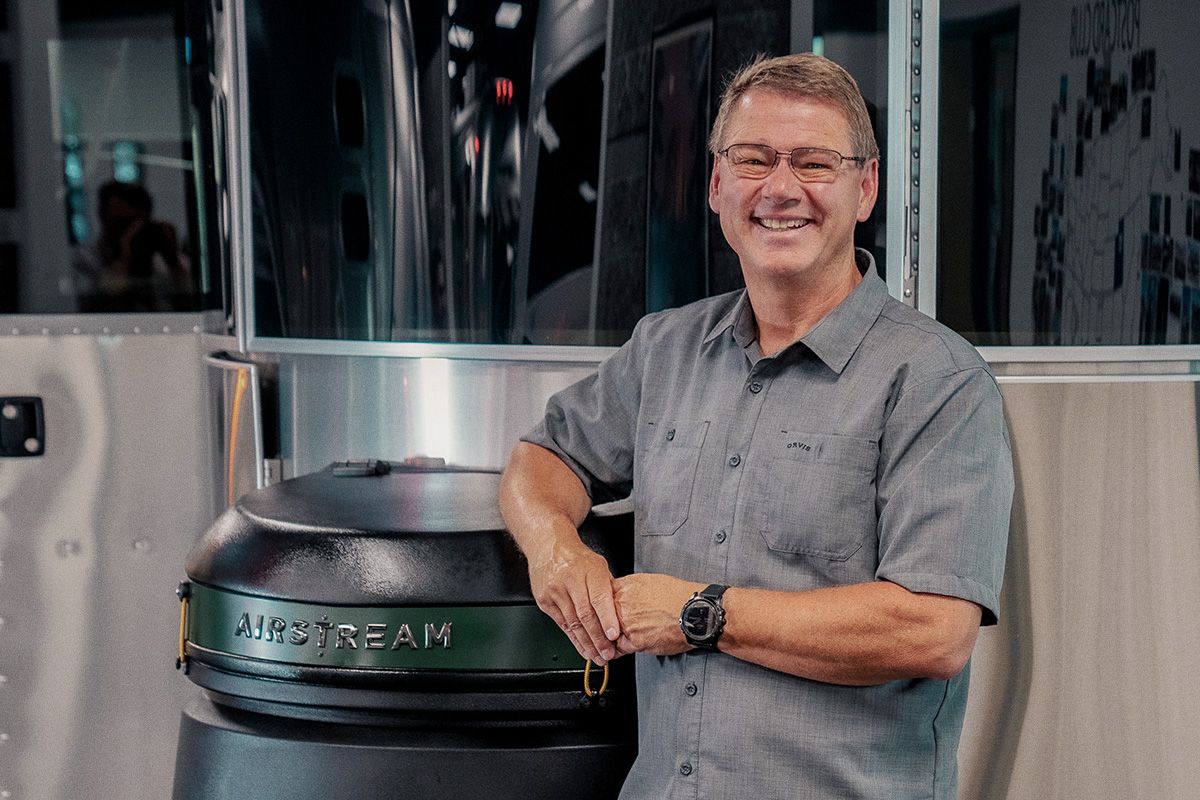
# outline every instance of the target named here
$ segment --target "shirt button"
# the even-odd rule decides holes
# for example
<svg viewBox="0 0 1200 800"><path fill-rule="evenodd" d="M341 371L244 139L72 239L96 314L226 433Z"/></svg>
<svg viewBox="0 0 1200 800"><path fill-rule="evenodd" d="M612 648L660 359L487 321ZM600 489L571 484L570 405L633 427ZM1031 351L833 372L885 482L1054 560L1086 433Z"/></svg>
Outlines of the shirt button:
<svg viewBox="0 0 1200 800"><path fill-rule="evenodd" d="M741 462L740 456L735 454L730 458L728 462L731 467L737 467Z"/></svg>
<svg viewBox="0 0 1200 800"><path fill-rule="evenodd" d="M671 442L675 436L675 429L669 429L666 434L666 439Z"/></svg>
<svg viewBox="0 0 1200 800"><path fill-rule="evenodd" d="M751 392L756 394L760 392L763 388L761 383L757 381L754 381L750 384L749 389Z"/></svg>
<svg viewBox="0 0 1200 800"><path fill-rule="evenodd" d="M691 697L696 695L698 691L697 685L693 682L689 682L685 687L684 691L687 696Z"/></svg>
<svg viewBox="0 0 1200 800"><path fill-rule="evenodd" d="M714 538L716 543L721 544L726 540L727 536L726 531L720 531L715 534Z"/></svg>
<svg viewBox="0 0 1200 800"><path fill-rule="evenodd" d="M691 774L693 769L692 765L688 762L684 762L679 768L682 775L687 776Z"/></svg>

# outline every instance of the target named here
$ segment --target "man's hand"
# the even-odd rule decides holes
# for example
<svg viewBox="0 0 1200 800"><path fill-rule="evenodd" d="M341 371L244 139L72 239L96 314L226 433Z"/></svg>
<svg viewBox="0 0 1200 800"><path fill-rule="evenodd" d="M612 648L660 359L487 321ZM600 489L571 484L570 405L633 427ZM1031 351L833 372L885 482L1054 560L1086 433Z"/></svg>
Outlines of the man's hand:
<svg viewBox="0 0 1200 800"><path fill-rule="evenodd" d="M539 553L529 553L530 582L534 598L540 608L551 617L570 638L579 654L601 666L618 655L614 642L618 636L620 628L613 598L613 577L605 559L576 540L572 543L568 536L567 543L558 538Z"/></svg>
<svg viewBox="0 0 1200 800"><path fill-rule="evenodd" d="M685 639L679 624L680 611L692 594L703 589L705 585L686 581L662 574L639 573L619 578L613 582L615 603L621 627L621 637L616 641L620 655L635 652L642 652L654 655L673 655L693 649Z"/></svg>
<svg viewBox="0 0 1200 800"><path fill-rule="evenodd" d="M618 638L620 627L613 600L612 575L606 560L583 544L577 530L590 510L591 502L580 480L553 452L526 442L517 442L502 477L499 498L501 511L511 534L528 560L531 589L538 606L562 628L582 656L601 665L618 655L614 642Z"/></svg>

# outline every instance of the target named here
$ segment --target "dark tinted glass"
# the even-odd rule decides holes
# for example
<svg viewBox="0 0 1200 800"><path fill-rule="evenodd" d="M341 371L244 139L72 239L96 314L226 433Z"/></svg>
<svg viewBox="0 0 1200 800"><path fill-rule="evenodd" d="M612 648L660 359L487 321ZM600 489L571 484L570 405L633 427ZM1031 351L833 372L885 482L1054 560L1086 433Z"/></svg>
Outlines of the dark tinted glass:
<svg viewBox="0 0 1200 800"><path fill-rule="evenodd" d="M1192 79L1200 22L1196 15L1180 15L1168 4L1076 4L1038 0L996 13L981 13L972 2L942 3L939 182L938 318L983 345L1111 345L1200 343L1200 99Z"/></svg>
<svg viewBox="0 0 1200 800"><path fill-rule="evenodd" d="M42 26L40 14L11 18L6 41L21 42L0 65L0 313L187 311L220 305L221 276L212 274L204 252L206 238L204 209L197 201L198 176L206 167L202 134L212 126L193 112L189 96L192 66L204 64L206 53L183 37L184 6L167 1L58 3L57 25Z"/></svg>

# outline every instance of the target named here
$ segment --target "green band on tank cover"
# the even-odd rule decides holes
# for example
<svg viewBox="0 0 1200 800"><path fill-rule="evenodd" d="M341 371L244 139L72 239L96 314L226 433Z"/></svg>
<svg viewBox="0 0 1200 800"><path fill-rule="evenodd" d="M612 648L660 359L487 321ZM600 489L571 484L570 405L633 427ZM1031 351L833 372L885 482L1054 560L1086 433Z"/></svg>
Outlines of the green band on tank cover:
<svg viewBox="0 0 1200 800"><path fill-rule="evenodd" d="M549 670L581 667L581 660L565 634L534 604L494 606L384 607L322 605L257 597L221 590L193 583L190 588L186 630L187 641L210 651L286 664L377 669L480 670Z"/></svg>

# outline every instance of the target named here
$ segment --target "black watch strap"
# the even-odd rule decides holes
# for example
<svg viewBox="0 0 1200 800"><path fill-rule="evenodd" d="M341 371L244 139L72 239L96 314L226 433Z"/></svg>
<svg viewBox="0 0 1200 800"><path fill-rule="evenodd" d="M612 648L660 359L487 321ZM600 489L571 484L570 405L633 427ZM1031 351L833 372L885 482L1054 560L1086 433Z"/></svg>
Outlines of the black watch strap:
<svg viewBox="0 0 1200 800"><path fill-rule="evenodd" d="M716 650L718 641L724 628L725 614L721 597L728 587L720 584L710 584L702 590L695 593L684 606L680 619L680 626L688 643L695 647L710 650ZM701 604L709 608L711 627L706 634L698 634L689 629L688 619L690 615L689 610L692 606Z"/></svg>

